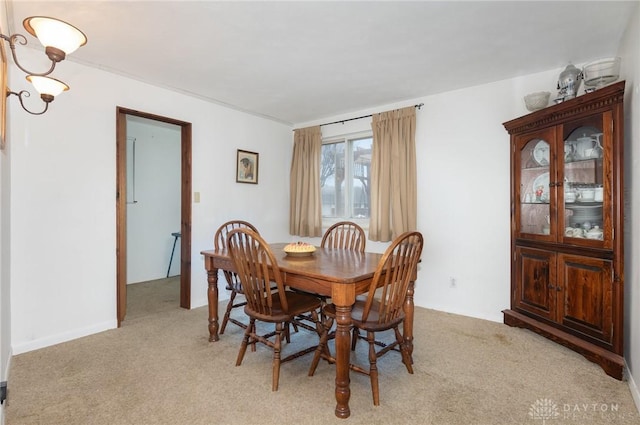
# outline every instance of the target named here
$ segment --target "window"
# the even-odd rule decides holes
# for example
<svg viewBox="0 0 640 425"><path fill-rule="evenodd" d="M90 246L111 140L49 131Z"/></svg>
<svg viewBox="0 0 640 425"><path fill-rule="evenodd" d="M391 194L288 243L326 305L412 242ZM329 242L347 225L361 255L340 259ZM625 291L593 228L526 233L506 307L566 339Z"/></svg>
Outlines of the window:
<svg viewBox="0 0 640 425"><path fill-rule="evenodd" d="M322 199L322 215L327 221L350 220L354 221L359 219L368 220L370 216L370 199L372 135L369 133L356 136L335 138L323 141L320 183Z"/></svg>

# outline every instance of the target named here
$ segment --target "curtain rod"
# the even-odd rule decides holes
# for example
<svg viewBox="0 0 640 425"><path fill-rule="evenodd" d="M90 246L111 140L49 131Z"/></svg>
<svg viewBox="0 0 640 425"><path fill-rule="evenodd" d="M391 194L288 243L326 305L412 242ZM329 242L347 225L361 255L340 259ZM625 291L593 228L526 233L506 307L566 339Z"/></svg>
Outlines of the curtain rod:
<svg viewBox="0 0 640 425"><path fill-rule="evenodd" d="M368 114L370 115L366 115L358 117L346 119L328 123L321 124L319 125L320 127L328 125L336 124L340 123L344 124L346 122L371 117L374 115L372 114ZM422 103L414 105L415 108L420 109L424 104L425 103Z"/></svg>

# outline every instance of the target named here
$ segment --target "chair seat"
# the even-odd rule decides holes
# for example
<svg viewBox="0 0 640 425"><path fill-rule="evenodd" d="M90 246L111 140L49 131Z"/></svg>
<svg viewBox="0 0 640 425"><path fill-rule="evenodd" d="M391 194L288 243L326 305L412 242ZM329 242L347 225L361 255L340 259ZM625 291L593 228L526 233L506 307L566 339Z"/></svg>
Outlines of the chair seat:
<svg viewBox="0 0 640 425"><path fill-rule="evenodd" d="M379 316L377 306L379 302L374 300L373 305L366 322L362 320L366 300L359 299L357 298L351 312L352 324L356 327L365 331L369 331L378 332L390 329L402 323L405 317L403 313L395 320L382 324L378 323ZM335 319L336 315L335 304L326 304L323 308L323 313L327 316Z"/></svg>
<svg viewBox="0 0 640 425"><path fill-rule="evenodd" d="M314 310L320 309L321 305L321 300L313 295L295 292L287 290L285 293L288 305L288 313L284 312L279 298L274 297L271 311L267 314L252 310L249 305L246 305L244 311L248 316L252 316L261 321L272 323L285 322L291 321L296 316Z"/></svg>

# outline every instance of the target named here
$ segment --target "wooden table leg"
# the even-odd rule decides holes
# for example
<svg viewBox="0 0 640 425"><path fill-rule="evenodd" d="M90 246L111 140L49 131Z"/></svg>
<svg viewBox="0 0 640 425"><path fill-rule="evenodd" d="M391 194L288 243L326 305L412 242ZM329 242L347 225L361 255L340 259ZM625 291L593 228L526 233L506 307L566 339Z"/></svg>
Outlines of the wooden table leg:
<svg viewBox="0 0 640 425"><path fill-rule="evenodd" d="M218 278L218 268L207 269L208 291L207 290L208 302L209 318L208 316L209 341L214 342L219 340L218 329L219 331L218 314L218 288L217 284Z"/></svg>
<svg viewBox="0 0 640 425"><path fill-rule="evenodd" d="M335 394L337 403L335 411L335 415L340 418L348 418L350 415L350 410L348 404L350 397L350 382L349 373L350 351L350 339L351 307L336 306L336 322L337 324L335 337L336 365Z"/></svg>
<svg viewBox="0 0 640 425"><path fill-rule="evenodd" d="M335 352L336 364L335 393L337 404L335 410L335 415L340 418L348 418L350 415L349 403L350 395L350 387L349 368L351 348L350 338L351 318L351 310L355 300L355 288L351 285L345 285L332 285L332 300L336 308L336 319Z"/></svg>
<svg viewBox="0 0 640 425"><path fill-rule="evenodd" d="M404 340L408 348L412 364L413 362L412 354L413 352L413 335L414 313L414 295L415 281L410 281L405 302L403 310L405 314L405 320L403 326Z"/></svg>

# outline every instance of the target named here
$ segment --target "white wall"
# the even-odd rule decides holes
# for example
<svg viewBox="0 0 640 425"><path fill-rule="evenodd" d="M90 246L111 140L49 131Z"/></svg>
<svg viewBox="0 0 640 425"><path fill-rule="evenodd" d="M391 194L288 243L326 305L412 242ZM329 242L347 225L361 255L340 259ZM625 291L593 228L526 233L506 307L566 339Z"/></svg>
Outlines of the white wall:
<svg viewBox="0 0 640 425"><path fill-rule="evenodd" d="M640 192L640 41L640 2L637 6L624 35L619 53L622 58L621 67L621 78L626 79L625 100L625 209L625 341L625 360L628 366L630 388L637 407L640 411L640 393L638 387L640 383L640 262L638 261L640 253Z"/></svg>
<svg viewBox="0 0 640 425"><path fill-rule="evenodd" d="M161 123L137 118L127 120L127 243L127 284L158 279L166 277L174 239L171 233L180 232L181 216L181 128L176 125ZM171 267L170 276L180 274L180 238L178 238ZM133 152L133 143L135 143L135 156Z"/></svg>
<svg viewBox="0 0 640 425"><path fill-rule="evenodd" d="M290 127L65 60L56 71L56 77L70 84L71 90L59 96L52 104L49 112L41 116L31 116L21 110L15 98L10 98L11 178L11 317L12 345L15 354L116 327L115 207L116 105L193 123L193 190L201 193L201 202L192 206L192 307L205 305L207 282L200 251L211 248L212 237L219 224L230 218L243 218L255 223L267 238L278 239L287 235L288 188L288 180L292 138ZM259 185L235 183L236 148L260 152ZM29 89L23 75L17 74L10 81L13 90ZM24 53L39 56L40 52L23 49ZM37 95L29 98L37 108Z"/></svg>

